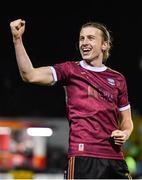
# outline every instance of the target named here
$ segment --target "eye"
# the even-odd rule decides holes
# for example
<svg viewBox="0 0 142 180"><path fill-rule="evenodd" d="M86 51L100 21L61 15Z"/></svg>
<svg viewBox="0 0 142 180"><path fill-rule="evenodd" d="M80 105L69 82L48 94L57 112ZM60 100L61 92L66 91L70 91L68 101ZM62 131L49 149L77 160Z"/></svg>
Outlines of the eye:
<svg viewBox="0 0 142 180"><path fill-rule="evenodd" d="M84 37L82 36L80 36L79 41L83 41L84 39Z"/></svg>
<svg viewBox="0 0 142 180"><path fill-rule="evenodd" d="M88 37L88 38L90 41L95 40L95 37L91 35L89 36Z"/></svg>

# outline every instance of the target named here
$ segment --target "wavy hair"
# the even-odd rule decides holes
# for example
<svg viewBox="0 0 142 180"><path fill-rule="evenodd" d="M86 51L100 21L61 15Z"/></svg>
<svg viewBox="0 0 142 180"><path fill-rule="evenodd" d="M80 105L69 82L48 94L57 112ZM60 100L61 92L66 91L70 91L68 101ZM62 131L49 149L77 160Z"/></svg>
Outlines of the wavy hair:
<svg viewBox="0 0 142 180"><path fill-rule="evenodd" d="M81 26L80 32L83 28L88 27L94 27L100 30L101 30L102 34L102 36L103 40L107 42L108 46L108 47L103 53L103 62L105 63L110 55L110 51L112 47L112 39L110 35L110 32L104 24L96 22L88 22L84 24Z"/></svg>

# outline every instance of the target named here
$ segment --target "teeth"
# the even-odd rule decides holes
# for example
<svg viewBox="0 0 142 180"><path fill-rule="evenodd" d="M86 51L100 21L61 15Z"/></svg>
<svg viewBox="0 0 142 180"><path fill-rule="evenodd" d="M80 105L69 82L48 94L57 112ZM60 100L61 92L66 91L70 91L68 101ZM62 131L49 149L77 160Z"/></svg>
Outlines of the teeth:
<svg viewBox="0 0 142 180"><path fill-rule="evenodd" d="M88 49L84 48L83 51L90 51L92 49Z"/></svg>

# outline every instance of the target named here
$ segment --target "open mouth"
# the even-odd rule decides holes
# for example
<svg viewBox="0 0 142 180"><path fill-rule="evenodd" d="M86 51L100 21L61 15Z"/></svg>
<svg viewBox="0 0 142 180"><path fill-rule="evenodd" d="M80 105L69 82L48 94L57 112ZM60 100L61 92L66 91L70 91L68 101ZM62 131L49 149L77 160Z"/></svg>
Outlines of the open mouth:
<svg viewBox="0 0 142 180"><path fill-rule="evenodd" d="M92 48L82 48L83 55L88 55L90 53L91 49Z"/></svg>

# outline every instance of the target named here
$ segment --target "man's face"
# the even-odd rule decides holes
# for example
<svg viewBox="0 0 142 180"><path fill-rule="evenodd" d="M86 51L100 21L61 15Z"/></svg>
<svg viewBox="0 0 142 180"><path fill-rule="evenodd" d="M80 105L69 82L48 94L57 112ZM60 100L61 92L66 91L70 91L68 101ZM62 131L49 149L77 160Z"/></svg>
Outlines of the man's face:
<svg viewBox="0 0 142 180"><path fill-rule="evenodd" d="M100 57L101 58L103 58L103 51L102 51L104 47L103 48L103 43L102 34L101 30L98 29L94 27L84 27L86 28L82 28L82 30L80 32L79 43L79 47L81 55L83 59L88 61L92 61Z"/></svg>

